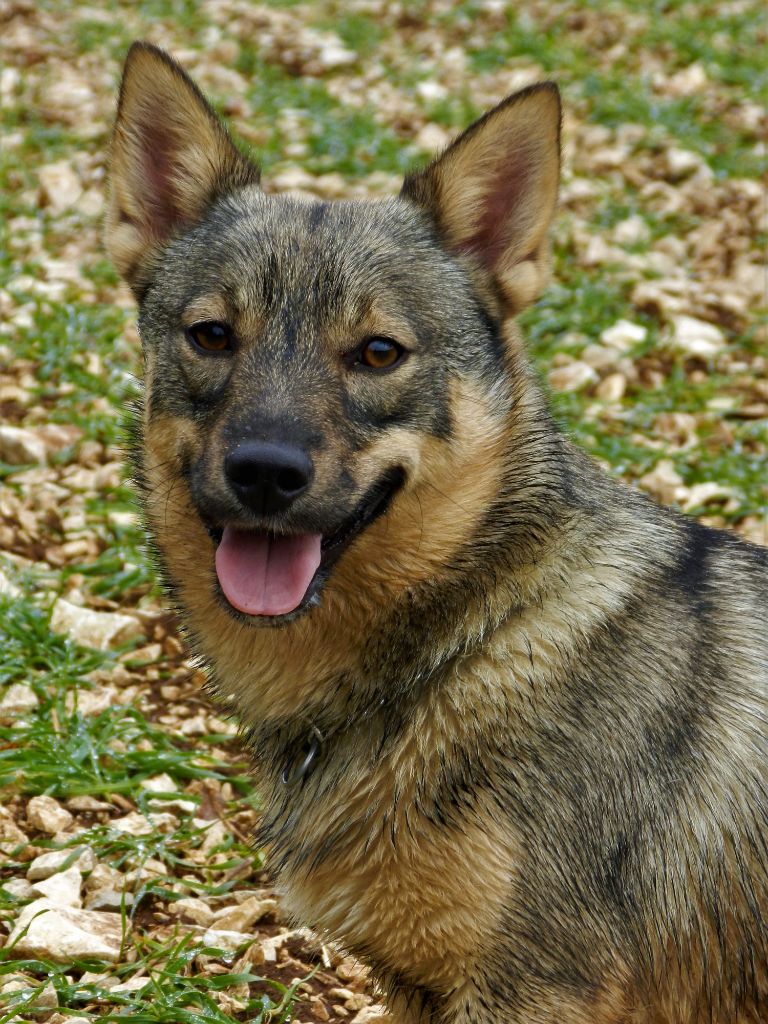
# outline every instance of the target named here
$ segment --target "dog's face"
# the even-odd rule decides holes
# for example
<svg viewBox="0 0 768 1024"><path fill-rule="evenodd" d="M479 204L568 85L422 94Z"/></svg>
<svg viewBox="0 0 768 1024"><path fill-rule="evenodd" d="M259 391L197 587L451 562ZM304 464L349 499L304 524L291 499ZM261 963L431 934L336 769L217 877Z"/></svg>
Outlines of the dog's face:
<svg viewBox="0 0 768 1024"><path fill-rule="evenodd" d="M138 294L146 370L143 470L150 523L173 579L206 567L211 595L228 616L257 625L286 625L319 604L341 565L363 586L377 577L377 562L415 558L428 530L424 556L436 563L450 557L454 541L471 528L472 504L487 505L498 485L500 451L513 388L501 328L504 318L532 300L544 282L547 260L545 234L557 193L557 94L547 86L515 96L469 130L431 167L407 178L400 198L374 203L322 203L267 195L259 188L257 168L238 153L190 80L160 50L137 44L127 60L115 135L107 242L112 258ZM435 519L436 495L449 503Z"/></svg>

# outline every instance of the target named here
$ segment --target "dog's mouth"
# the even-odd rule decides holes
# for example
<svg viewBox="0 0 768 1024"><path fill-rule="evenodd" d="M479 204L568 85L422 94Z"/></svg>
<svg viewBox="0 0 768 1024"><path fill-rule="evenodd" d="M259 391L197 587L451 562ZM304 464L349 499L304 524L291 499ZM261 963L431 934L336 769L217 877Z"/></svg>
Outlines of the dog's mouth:
<svg viewBox="0 0 768 1024"><path fill-rule="evenodd" d="M246 616L258 617L262 624L276 624L291 621L319 601L319 596L333 565L359 534L386 511L406 477L400 468L388 473L370 488L353 513L329 534L315 533L278 534L263 530L247 530L229 525L208 530L217 544L215 566L220 588L230 607Z"/></svg>

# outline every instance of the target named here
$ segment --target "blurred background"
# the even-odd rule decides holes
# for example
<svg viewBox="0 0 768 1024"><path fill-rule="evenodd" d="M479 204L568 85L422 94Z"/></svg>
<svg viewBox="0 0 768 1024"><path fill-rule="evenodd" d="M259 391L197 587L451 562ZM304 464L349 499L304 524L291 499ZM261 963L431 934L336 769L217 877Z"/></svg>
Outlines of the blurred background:
<svg viewBox="0 0 768 1024"><path fill-rule="evenodd" d="M13 938L0 953L0 1020L76 1020L229 1021L250 1019L384 1020L360 968L290 931L249 844L258 811L234 725L207 704L199 667L187 658L146 556L121 447L126 407L137 395L140 360L132 301L103 254L100 238L110 129L122 59L133 39L149 39L181 60L264 168L265 188L327 197L378 197L397 192L403 171L444 146L460 128L515 89L548 77L558 82L564 97L564 171L551 286L523 320L533 356L561 423L613 474L698 518L768 545L768 388L766 140L768 12L762 1L446 2L251 3L246 0L154 0L89 4L31 0L0 0L0 797L0 914ZM29 927L37 901L55 892L60 913L48 937ZM84 948L67 930L79 912L83 929L104 941ZM39 866L39 857L60 851L58 867ZM295 991L314 965L319 973Z"/></svg>

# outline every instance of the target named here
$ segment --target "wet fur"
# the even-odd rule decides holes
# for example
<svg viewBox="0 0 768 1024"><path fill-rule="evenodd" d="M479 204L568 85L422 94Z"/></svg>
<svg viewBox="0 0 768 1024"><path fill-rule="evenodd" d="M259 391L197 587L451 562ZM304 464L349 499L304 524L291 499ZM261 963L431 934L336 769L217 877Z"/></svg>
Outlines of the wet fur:
<svg viewBox="0 0 768 1024"><path fill-rule="evenodd" d="M135 459L148 523L192 644L209 665L215 693L244 720L264 809L259 839L297 917L370 963L399 1021L461 1024L755 1024L768 1018L768 562L766 552L665 510L610 480L559 433L547 412L510 317L539 294L548 274L546 235L557 183L557 99L551 86L515 95L473 127L431 167L406 179L402 197L378 203L308 203L261 193L256 166L240 156L181 69L153 47L138 45L128 57L115 138L107 245L138 297L146 366L146 398L137 427ZM355 503L387 466L403 466L407 479L386 513L360 535L332 571L319 604L294 621L264 629L229 609L215 582L214 547L199 509L240 520L222 478L222 455L239 437L272 431L312 448L319 481L304 509L277 529L321 528ZM382 384L340 377L335 367L350 337L399 335L419 353ZM181 328L196 319L226 320L247 340L234 374L189 352ZM283 784L318 733L323 739L311 771L292 785ZM158 158L156 121L168 109L171 122Z"/></svg>

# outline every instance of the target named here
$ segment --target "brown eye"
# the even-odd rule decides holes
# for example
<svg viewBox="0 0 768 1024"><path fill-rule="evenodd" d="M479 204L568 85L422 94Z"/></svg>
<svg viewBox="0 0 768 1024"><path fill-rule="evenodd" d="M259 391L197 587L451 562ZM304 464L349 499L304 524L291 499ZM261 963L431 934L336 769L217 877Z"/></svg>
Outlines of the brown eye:
<svg viewBox="0 0 768 1024"><path fill-rule="evenodd" d="M396 342L391 339L383 337L371 337L358 349L356 362L371 369L381 370L391 368L401 361L405 354L405 349Z"/></svg>
<svg viewBox="0 0 768 1024"><path fill-rule="evenodd" d="M233 349L233 340L231 328L224 323L212 321L195 324L186 329L185 333L195 347L205 352L223 352Z"/></svg>

